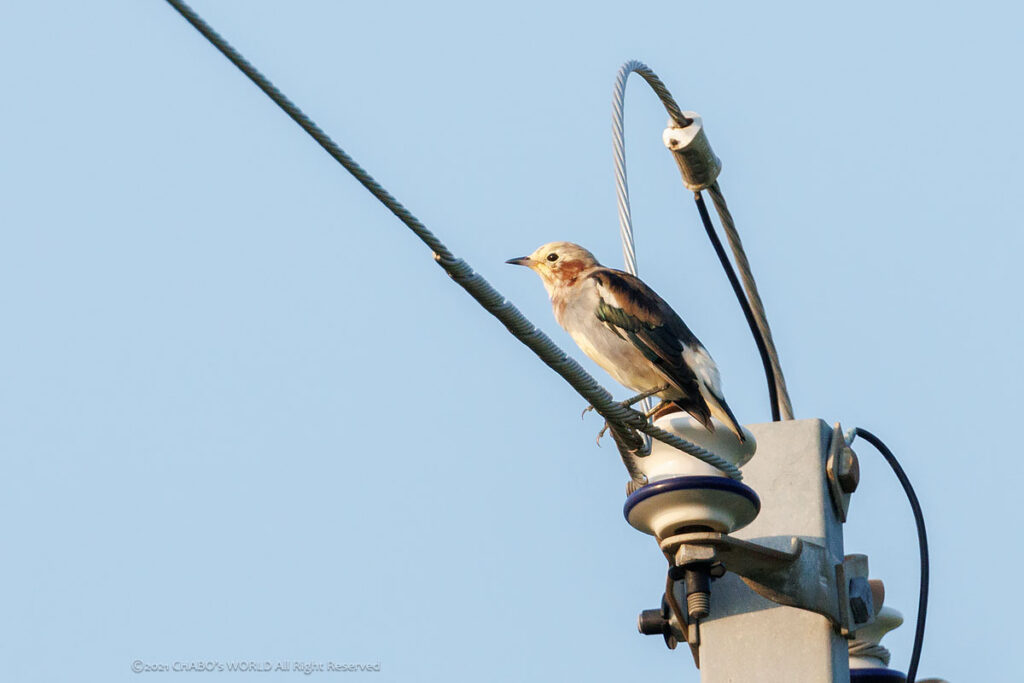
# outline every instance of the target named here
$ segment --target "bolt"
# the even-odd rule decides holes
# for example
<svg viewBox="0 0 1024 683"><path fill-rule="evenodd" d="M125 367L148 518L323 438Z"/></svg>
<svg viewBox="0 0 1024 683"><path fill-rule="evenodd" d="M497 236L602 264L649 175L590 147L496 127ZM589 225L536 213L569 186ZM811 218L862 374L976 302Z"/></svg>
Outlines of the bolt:
<svg viewBox="0 0 1024 683"><path fill-rule="evenodd" d="M838 455L836 471L836 479L841 489L845 493L853 493L859 485L860 473L858 458L852 449L844 447Z"/></svg>
<svg viewBox="0 0 1024 683"><path fill-rule="evenodd" d="M684 567L686 587L688 615L691 621L702 619L709 615L710 599L710 578L709 573L710 563L694 563Z"/></svg>
<svg viewBox="0 0 1024 683"><path fill-rule="evenodd" d="M851 610L855 623L860 624L867 622L868 618L868 607L862 598L858 597L852 597L850 603Z"/></svg>
<svg viewBox="0 0 1024 683"><path fill-rule="evenodd" d="M669 624L667 620L663 615L661 609L648 609L641 612L638 618L638 629L641 634L648 635L664 635L669 629Z"/></svg>
<svg viewBox="0 0 1024 683"><path fill-rule="evenodd" d="M670 609L667 600L663 595L661 609L649 609L641 612L637 622L639 633L646 635L662 635L666 645L670 649L675 649L677 645L677 639L673 633L670 621Z"/></svg>
<svg viewBox="0 0 1024 683"><path fill-rule="evenodd" d="M873 599L872 594L871 587L866 578L862 577L853 577L849 582L850 608L855 624L864 624L869 621L874 611Z"/></svg>
<svg viewBox="0 0 1024 683"><path fill-rule="evenodd" d="M692 593L687 596L687 607L688 613L691 619L701 619L707 617L709 613L710 603L710 597L709 593L700 592Z"/></svg>

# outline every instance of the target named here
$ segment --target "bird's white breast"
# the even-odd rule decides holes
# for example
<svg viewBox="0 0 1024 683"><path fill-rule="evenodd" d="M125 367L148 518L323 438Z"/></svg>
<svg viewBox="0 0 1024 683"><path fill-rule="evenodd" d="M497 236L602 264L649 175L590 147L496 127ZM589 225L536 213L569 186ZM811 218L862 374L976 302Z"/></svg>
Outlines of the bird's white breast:
<svg viewBox="0 0 1024 683"><path fill-rule="evenodd" d="M646 391L665 384L665 380L628 338L621 337L606 324L599 320L596 314L600 300L596 282L590 279L583 279L572 286L555 288L552 294L552 303L556 319L585 353L611 375L616 381L638 392Z"/></svg>

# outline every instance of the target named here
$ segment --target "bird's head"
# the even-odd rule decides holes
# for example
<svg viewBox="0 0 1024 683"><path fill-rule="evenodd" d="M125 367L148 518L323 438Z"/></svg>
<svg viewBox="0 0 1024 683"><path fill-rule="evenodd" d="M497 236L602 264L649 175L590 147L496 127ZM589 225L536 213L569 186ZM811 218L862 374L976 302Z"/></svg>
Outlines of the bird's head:
<svg viewBox="0 0 1024 683"><path fill-rule="evenodd" d="M600 265L591 252L576 244L569 242L551 242L540 247L528 256L511 259L505 263L527 266L535 271L541 278L549 295L555 287L571 286L582 272L590 268Z"/></svg>

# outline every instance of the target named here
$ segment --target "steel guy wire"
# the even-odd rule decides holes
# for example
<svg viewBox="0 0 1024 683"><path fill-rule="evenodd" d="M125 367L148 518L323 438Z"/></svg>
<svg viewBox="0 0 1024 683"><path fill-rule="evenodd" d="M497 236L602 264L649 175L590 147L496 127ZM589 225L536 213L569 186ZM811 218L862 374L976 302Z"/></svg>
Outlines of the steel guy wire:
<svg viewBox="0 0 1024 683"><path fill-rule="evenodd" d="M438 264L461 286L489 312L501 321L510 332L560 375L604 417L615 432L617 444L628 444L629 451L620 450L623 454L640 452L643 444L633 430L637 430L716 467L735 480L742 480L742 475L738 468L710 451L650 424L644 415L621 404L572 358L559 348L548 336L529 321L522 313L464 261L456 256L418 219L363 169L274 85L185 3L180 0L166 0L169 4L270 98L432 250ZM626 465L635 482L640 472L627 461Z"/></svg>

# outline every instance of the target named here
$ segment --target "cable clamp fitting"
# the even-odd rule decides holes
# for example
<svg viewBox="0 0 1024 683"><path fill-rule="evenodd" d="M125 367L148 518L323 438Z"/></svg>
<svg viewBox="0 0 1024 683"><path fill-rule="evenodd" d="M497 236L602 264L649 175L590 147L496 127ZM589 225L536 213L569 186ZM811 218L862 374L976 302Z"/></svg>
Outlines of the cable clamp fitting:
<svg viewBox="0 0 1024 683"><path fill-rule="evenodd" d="M699 192L711 186L716 180L721 171L722 163L712 150L704 129L702 118L695 112L687 111L683 114L693 121L685 127L678 127L674 121L670 121L663 133L663 143L673 154L681 173L685 187L694 192Z"/></svg>

